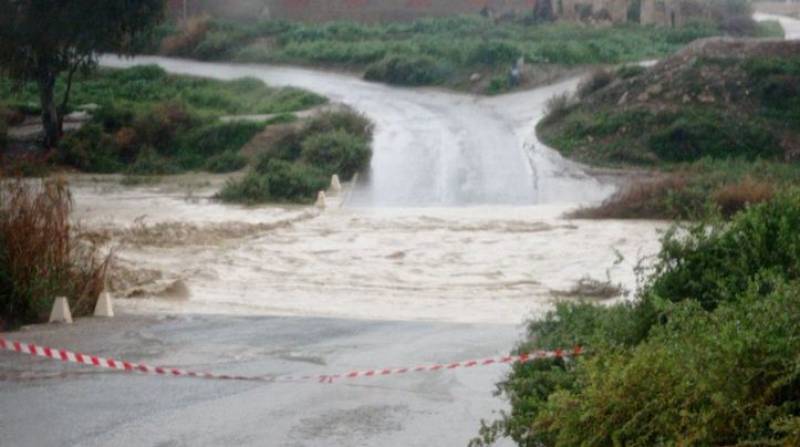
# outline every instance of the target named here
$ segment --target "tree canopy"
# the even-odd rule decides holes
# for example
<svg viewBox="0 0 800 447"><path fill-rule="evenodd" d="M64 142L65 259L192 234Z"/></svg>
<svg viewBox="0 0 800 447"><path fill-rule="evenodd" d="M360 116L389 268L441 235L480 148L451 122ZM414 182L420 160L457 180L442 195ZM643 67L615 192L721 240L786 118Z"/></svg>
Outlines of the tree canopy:
<svg viewBox="0 0 800 447"><path fill-rule="evenodd" d="M46 134L45 144L51 147L56 145L60 136L60 118L68 99L72 76L79 70L93 68L96 64L98 55L104 53L131 54L136 50L136 36L148 30L163 17L164 0L0 0L0 69L12 78L21 82L36 81L40 91L43 123ZM56 106L54 92L56 78L63 72L68 72L68 87L60 109Z"/></svg>

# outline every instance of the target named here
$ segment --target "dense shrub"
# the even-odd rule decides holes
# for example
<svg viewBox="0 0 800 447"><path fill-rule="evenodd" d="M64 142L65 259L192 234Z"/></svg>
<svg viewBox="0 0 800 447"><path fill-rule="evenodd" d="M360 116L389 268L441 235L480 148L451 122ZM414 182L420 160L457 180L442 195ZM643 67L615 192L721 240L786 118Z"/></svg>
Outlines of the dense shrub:
<svg viewBox="0 0 800 447"><path fill-rule="evenodd" d="M349 110L322 113L303 125L292 125L279 130L267 150L259 155L252 172L242 180L229 182L218 196L222 201L245 203L276 202L291 202L308 203L315 198L318 191L326 189L331 175L336 173L345 181L368 166L371 156L372 124L363 115Z"/></svg>
<svg viewBox="0 0 800 447"><path fill-rule="evenodd" d="M247 164L247 159L243 156L234 151L227 151L209 158L205 164L204 167L206 171L214 173L226 173L238 171L244 168Z"/></svg>
<svg viewBox="0 0 800 447"><path fill-rule="evenodd" d="M500 94L509 91L511 88L511 84L509 81L509 77L505 75L498 75L491 78L487 87L486 93L492 95Z"/></svg>
<svg viewBox="0 0 800 447"><path fill-rule="evenodd" d="M669 308L670 317L666 325L654 328L648 340L632 350L603 350L601 355L586 359L575 371L577 386L573 389L554 390L532 427L547 444L596 446L617 445L639 446L670 445L794 445L800 433L797 429L800 379L797 374L797 355L800 350L800 286L779 283L766 294L750 288L740 292L737 302L726 304L710 314L692 302Z"/></svg>
<svg viewBox="0 0 800 447"><path fill-rule="evenodd" d="M729 225L696 225L688 229L688 237L675 232L669 233L665 239L655 277L650 287L650 293L672 301L693 299L709 310L715 308L719 303L735 300L739 293L751 286L761 282L760 274L777 274L788 280L800 279L800 195L795 192L753 207L739 214Z"/></svg>
<svg viewBox="0 0 800 447"><path fill-rule="evenodd" d="M287 161L295 161L300 158L302 151L302 143L307 134L295 127L288 127L278 131L274 138L274 142L270 145L268 151L260 155L257 162L256 169L261 170L266 169L266 164L272 159L277 159Z"/></svg>
<svg viewBox="0 0 800 447"><path fill-rule="evenodd" d="M330 175L337 174L344 180L349 180L359 171L369 164L371 157L371 150L368 142L358 135L353 135L342 129L338 129L327 133L314 134L303 141L302 146L302 159L307 163Z"/></svg>
<svg viewBox="0 0 800 447"><path fill-rule="evenodd" d="M795 445L800 437L800 377L797 373L800 350L800 191L793 191L738 214L730 224L714 221L668 233L655 267L635 302L606 307L572 303L561 304L543 320L531 322L527 339L517 350L525 352L583 345L586 355L574 360L543 360L516 365L506 381L499 384L499 390L510 399L512 410L497 421L484 425L472 445L487 445L506 435L525 447L572 445L593 446L621 445L636 446L667 445Z"/></svg>
<svg viewBox="0 0 800 447"><path fill-rule="evenodd" d="M434 58L427 56L414 56L392 55L368 66L364 75L365 80L384 82L391 84L411 86L431 85L441 83L446 79L446 70Z"/></svg>
<svg viewBox="0 0 800 447"><path fill-rule="evenodd" d="M469 56L469 60L473 63L494 67L505 65L507 66L515 63L522 55L522 51L516 46L508 42L493 40L494 41L484 42L475 47Z"/></svg>
<svg viewBox="0 0 800 447"><path fill-rule="evenodd" d="M648 145L662 160L674 162L693 161L703 157L722 158L735 158L740 157L748 159L765 158L775 158L783 154L776 137L769 128L757 122L745 121L734 121L730 117L709 111L689 110L675 115L671 123L664 129L654 133L649 139Z"/></svg>
<svg viewBox="0 0 800 447"><path fill-rule="evenodd" d="M157 175L166 175L179 173L181 169L174 161L158 153L156 149L151 146L144 146L138 153L135 162L127 167L126 173L130 175L148 176Z"/></svg>
<svg viewBox="0 0 800 447"><path fill-rule="evenodd" d="M117 172L122 166L119 159L119 154L114 139L103 131L101 126L94 124L87 124L77 131L67 134L61 143L61 152L62 162L86 172L103 173Z"/></svg>
<svg viewBox="0 0 800 447"><path fill-rule="evenodd" d="M273 159L268 161L261 169L250 172L244 179L237 181L229 181L216 197L226 202L242 203L286 202L303 203L313 203L318 192L327 188L329 180L328 176L318 169L302 164Z"/></svg>
<svg viewBox="0 0 800 447"><path fill-rule="evenodd" d="M366 140L371 140L372 136L373 126L370 120L362 114L349 109L321 113L309 121L305 128L305 135L328 132L335 130L342 130Z"/></svg>
<svg viewBox="0 0 800 447"><path fill-rule="evenodd" d="M58 179L44 182L18 181L6 179L0 186L0 330L20 324L40 322L46 319L55 298L61 296L68 298L74 315L81 316L92 311L97 298L103 289L108 259L103 260L93 245L75 236L70 221L72 202L66 184Z"/></svg>
<svg viewBox="0 0 800 447"><path fill-rule="evenodd" d="M189 169L202 167L206 160L221 153L238 151L265 127L264 123L241 121L233 122L213 122L192 128L183 133L177 140L176 145L178 149L183 167Z"/></svg>
<svg viewBox="0 0 800 447"><path fill-rule="evenodd" d="M253 204L270 202L275 200L270 193L269 181L268 177L257 172L253 171L241 180L229 179L221 191L217 193L216 197L224 202L235 203Z"/></svg>

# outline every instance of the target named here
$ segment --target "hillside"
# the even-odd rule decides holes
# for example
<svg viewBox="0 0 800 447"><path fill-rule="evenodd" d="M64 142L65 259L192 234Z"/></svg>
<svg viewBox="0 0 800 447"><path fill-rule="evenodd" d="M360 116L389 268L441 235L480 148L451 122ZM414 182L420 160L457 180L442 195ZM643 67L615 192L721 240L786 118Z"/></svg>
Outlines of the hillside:
<svg viewBox="0 0 800 447"><path fill-rule="evenodd" d="M728 216L749 204L768 200L777 192L800 181L796 162L800 156L800 46L799 42L711 39L699 41L650 68L631 66L597 72L581 84L575 96L554 98L550 105L550 113L539 126L540 138L566 156L591 165L628 168L632 167L652 169L654 173L621 191L599 208L581 211L577 215L587 217L646 218L686 218L705 213L711 204Z"/></svg>
<svg viewBox="0 0 800 447"><path fill-rule="evenodd" d="M800 154L800 42L713 39L699 41L651 68L623 67L614 71L597 72L580 86L577 98L554 101L552 114L539 126L543 139L569 156L590 164L613 165L657 165L666 162L688 162L705 157L786 160L796 160Z"/></svg>

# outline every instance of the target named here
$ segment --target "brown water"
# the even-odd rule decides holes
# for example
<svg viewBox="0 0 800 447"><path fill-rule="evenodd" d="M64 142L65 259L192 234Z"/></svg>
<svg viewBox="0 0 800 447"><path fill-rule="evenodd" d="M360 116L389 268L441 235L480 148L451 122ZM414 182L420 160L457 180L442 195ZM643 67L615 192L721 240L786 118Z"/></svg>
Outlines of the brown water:
<svg viewBox="0 0 800 447"><path fill-rule="evenodd" d="M584 277L621 284L631 291L635 287L634 264L658 249L656 222L574 221L559 217L567 210L608 197L615 187L595 179L536 140L534 129L550 96L574 88L577 79L544 88L490 99L448 92L394 88L345 76L298 68L204 63L158 58L131 60L103 59L103 64L116 67L155 62L170 71L226 79L251 75L274 85L290 85L310 89L361 110L376 122L375 155L367 181L357 184L343 207L324 211L298 207L265 207L252 209L218 204L209 198L225 180L222 176L198 175L169 178L154 186L123 188L110 181L93 182L88 176L74 179L75 198L83 221L119 246L112 284L116 295L134 297L120 304L141 312L153 311L332 316L372 319L518 323L553 306L554 292L568 290Z"/></svg>

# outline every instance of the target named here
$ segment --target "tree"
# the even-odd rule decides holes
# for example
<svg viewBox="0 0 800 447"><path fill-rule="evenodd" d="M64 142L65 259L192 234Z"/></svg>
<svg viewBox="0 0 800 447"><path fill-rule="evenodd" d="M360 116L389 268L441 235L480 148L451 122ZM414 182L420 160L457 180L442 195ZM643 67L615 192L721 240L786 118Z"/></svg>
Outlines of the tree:
<svg viewBox="0 0 800 447"><path fill-rule="evenodd" d="M45 132L45 147L52 148L57 146L62 133L62 119L68 103L73 77L79 71L88 71L97 66L97 55L104 53L115 53L121 55L131 55L136 49L136 38L149 30L162 19L164 11L164 0L0 0L0 70L19 83L34 81L39 88L42 121ZM57 104L55 88L57 79L62 73L66 73L66 87L61 102Z"/></svg>

